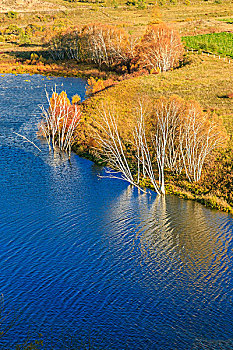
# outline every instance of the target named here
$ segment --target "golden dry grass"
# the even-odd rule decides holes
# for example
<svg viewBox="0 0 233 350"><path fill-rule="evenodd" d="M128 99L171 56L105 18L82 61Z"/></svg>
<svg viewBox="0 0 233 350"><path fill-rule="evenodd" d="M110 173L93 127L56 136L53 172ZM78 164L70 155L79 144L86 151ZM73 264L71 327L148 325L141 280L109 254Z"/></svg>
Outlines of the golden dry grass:
<svg viewBox="0 0 233 350"><path fill-rule="evenodd" d="M145 31L148 24L161 20L165 21L180 31L181 35L189 35L233 30L233 25L219 20L221 19L233 17L233 11L232 0L226 0L219 4L214 0L205 1L203 0L190 0L190 5L185 5L183 0L177 0L177 4L166 5L158 7L154 6L154 1L149 0L145 0L145 9L140 9L136 6L126 6L126 0L104 0L100 3L82 2L71 2L63 0L16 0L4 0L0 5L0 30L9 27L9 25L16 25L19 27L24 28L29 24L41 25L48 33L57 28L63 29L95 22L100 23L111 24L125 28L136 36L141 36ZM19 46L14 39L0 42L0 51L10 52L19 50ZM42 49L41 45L44 37L43 33L40 35L32 36L30 39L32 45L38 45L41 47L35 47L31 50L37 51ZM9 18L5 13L11 10L17 11L17 18Z"/></svg>
<svg viewBox="0 0 233 350"><path fill-rule="evenodd" d="M141 34L149 23L155 20L156 14L153 10L154 8L153 1L145 0L146 8L140 9L135 6L126 6L126 0L106 0L101 3L90 3L70 2L62 0L24 0L31 2L30 6L15 5L15 1L9 0L4 1L8 1L8 5L0 5L0 12L4 12L12 10L17 10L19 14L16 22L18 26L34 22L41 22L36 15L42 15L42 23L58 25L59 20L64 25L72 26L73 25L80 25L94 22L98 22L119 25L123 26L134 33ZM189 5L185 5L183 2L178 0L176 5L172 5L160 6L161 18L164 21L172 24L183 33L217 31L232 30L232 25L218 20L224 18L233 16L233 8L231 0L226 0L218 4L213 0L206 1L200 0L191 0ZM43 16L55 15L55 18L43 20ZM5 18L1 25L3 26L8 23ZM23 0L16 0L22 2Z"/></svg>
<svg viewBox="0 0 233 350"><path fill-rule="evenodd" d="M190 55L191 63L179 69L172 71L166 72L157 76L150 75L142 78L141 86L142 90L158 94L170 95L175 93L186 99L194 99L200 102L204 109L211 108L222 114L233 113L233 103L232 99L225 98L226 94L231 92L233 88L233 61L224 60L217 57L197 54Z"/></svg>
<svg viewBox="0 0 233 350"><path fill-rule="evenodd" d="M233 99L226 98L226 95L233 90L233 60L230 64L226 61L220 60L211 56L194 54L190 54L190 63L183 67L172 71L165 72L155 75L153 74L130 79L120 82L115 86L98 94L91 99L91 108L88 114L97 107L100 102L105 101L117 104L123 119L126 119L128 114L131 109L134 102L143 96L147 95L157 97L162 96L168 96L176 94L186 99L193 99L198 101L204 109L210 109L215 111L218 115L223 116L225 124L229 132L233 132Z"/></svg>
<svg viewBox="0 0 233 350"><path fill-rule="evenodd" d="M59 10L65 9L61 2L57 1L53 1L47 0L49 1L35 0L2 0L0 4L0 12L4 12L3 13L11 11L27 12L34 11L38 11L38 12L46 10L61 9Z"/></svg>

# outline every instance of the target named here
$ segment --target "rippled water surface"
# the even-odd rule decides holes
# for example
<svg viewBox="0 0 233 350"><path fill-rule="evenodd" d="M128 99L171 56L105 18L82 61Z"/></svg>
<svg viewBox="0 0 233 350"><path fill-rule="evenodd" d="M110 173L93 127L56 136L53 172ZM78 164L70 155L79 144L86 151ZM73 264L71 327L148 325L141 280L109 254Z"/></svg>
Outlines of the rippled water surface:
<svg viewBox="0 0 233 350"><path fill-rule="evenodd" d="M125 183L98 177L104 171L90 162L73 155L70 163L58 156L54 158L36 136L36 128L41 116L38 104L45 103L45 85L48 92L56 83L58 91L66 90L69 97L77 93L84 97L85 81L72 78L49 78L25 75L19 76L8 75L0 78L0 283L0 292L4 294L6 319L1 327L5 329L11 321L15 321L8 333L0 339L1 349L5 343L12 350L14 344L21 342L29 335L32 339L42 333L47 349L157 349L161 350L206 349L233 349L233 260L232 247L233 221L230 216L207 209L199 204L169 196L165 199L153 195L140 195ZM13 133L20 133L36 143L41 148L42 153Z"/></svg>

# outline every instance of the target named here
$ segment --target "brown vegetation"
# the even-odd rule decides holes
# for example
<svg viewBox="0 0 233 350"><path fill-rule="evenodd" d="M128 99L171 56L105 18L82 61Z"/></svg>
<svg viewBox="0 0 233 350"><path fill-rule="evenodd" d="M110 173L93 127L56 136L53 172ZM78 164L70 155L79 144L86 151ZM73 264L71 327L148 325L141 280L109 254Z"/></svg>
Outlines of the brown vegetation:
<svg viewBox="0 0 233 350"><path fill-rule="evenodd" d="M84 111L79 126L75 146L76 150L83 154L90 148L97 145L93 135L93 115L95 120L98 108L104 99L115 105L116 113L118 117L118 128L135 181L137 176L135 171L138 158L133 161L133 154L140 153L140 174L139 178L140 185L148 185L152 179L143 162L150 166L146 146L150 150L152 166L155 171L155 179L161 188L162 181L159 177L158 162L164 169L164 181L167 192L186 193L189 197L217 207L227 207L225 202L233 204L231 196L232 190L231 174L232 150L230 143L229 151L213 152L212 148L223 145L221 137L211 145L208 138L208 131L220 136L223 130L218 118L214 117L214 112L223 117L223 121L229 132L233 131L232 127L233 107L229 93L232 89L231 66L228 62L220 62L204 55L198 56L194 54L185 59L189 64L178 70L171 71L171 67L177 67L183 54L179 40L172 41L177 28L183 33L188 34L215 32L223 30L231 30L230 24L219 20L225 17L233 17L231 2L227 0L222 4L212 1L193 0L188 1L177 0L177 4L164 3L154 7L146 1L127 2L114 1L115 5L106 2L102 5L86 3L84 6L77 2L54 0L46 0L57 9L62 5L67 11L53 13L39 12L34 14L25 12L0 15L2 26L2 41L1 47L11 55L2 61L2 71L16 73L31 72L79 76L84 74L89 77L89 94L93 97L83 105ZM175 93L186 99L193 98L202 104L204 111L195 105L191 112L191 101L181 104L183 123L178 123L180 127L172 127L169 133L175 133L174 142L166 140L165 160L160 156L155 157L156 148L162 150L163 146L162 142L156 142L156 138L162 140L158 126L158 112L161 104L169 106L172 100L170 96ZM137 100L140 95L148 95L150 100L164 95L164 101L159 99L153 113L148 114L154 118L154 123L145 117L145 138L142 133L143 129L133 110L132 101ZM72 61L53 61L40 54L35 57L26 57L27 45L41 45L42 36L45 40L55 38L54 47L61 56L56 58L68 58ZM170 58L172 63L163 67L155 59L152 63L148 61L152 54L161 58L168 42L170 43ZM147 70L147 75L114 84L115 77L119 82L129 76L125 73L139 72L145 66ZM158 39L160 45L156 45L154 28L162 28L163 40ZM191 135L193 124L202 142L202 148ZM27 28L28 24L39 25L42 29L33 28L39 35L31 35ZM160 23L162 19L173 24L173 30ZM16 18L19 28L9 28ZM180 47L180 51L172 51L172 43ZM134 143L134 148L129 149L126 139ZM202 154L206 154L204 165L201 164ZM131 130L135 131L139 138L133 138ZM152 132L148 133L154 125L154 135L152 139ZM20 52L14 53L9 52L16 48ZM187 145L186 138L193 140ZM97 24L93 25L93 14ZM143 180L143 170L147 175ZM195 158L189 155L195 153ZM80 48L80 36L82 44Z"/></svg>
<svg viewBox="0 0 233 350"><path fill-rule="evenodd" d="M71 31L67 31L64 33L60 33L50 39L47 45L53 59L74 59L79 62L87 61L88 62L92 62L100 68L104 66L108 68L124 64L128 67L134 56L136 41L124 30L113 26L100 24L91 24Z"/></svg>
<svg viewBox="0 0 233 350"><path fill-rule="evenodd" d="M104 102L114 107L119 132L122 139L134 141L132 137L132 132L137 124L135 109L133 105L134 101L138 101L142 95L148 95L151 102L154 98L161 103L160 95L167 96L167 102L172 94L177 93L187 100L184 105L180 99L176 98L180 103L181 110L190 109L191 104L189 100L191 96L204 105L204 111L195 103L196 112L203 121L200 125L199 134L203 141L208 134L208 129L211 124L215 129L214 134L219 134L219 146L229 146L226 150L219 152L212 152L206 157L204 165L201 169L201 178L196 182L190 182L187 176L183 165L180 173L178 165L180 161L178 155L172 159L178 160L173 163L167 157L164 174L166 193L174 193L182 197L199 201L205 205L232 212L233 200L232 196L233 190L232 172L233 156L231 144L227 140L233 131L232 127L233 107L230 99L219 97L231 88L231 64L206 55L199 56L193 53L191 63L180 69L162 73L158 75L148 75L123 81L115 86L96 95L84 103L83 118L88 125L85 138L77 141L76 150L87 156L88 145L97 146L93 142L93 138L87 139L93 132L93 119L99 122L98 111ZM151 186L150 181L141 177L140 186ZM196 155L201 157L201 148L196 147L190 143L189 148L198 151ZM130 158L130 165L138 169L137 161ZM195 180L192 170L196 170L195 165L190 168L191 181ZM146 98L143 105L148 105L147 110L153 108ZM148 143L151 151L150 134L147 127ZM222 120L228 131L227 136L222 125ZM155 175L158 184L158 170ZM134 172L134 179L137 183L137 176ZM127 155L132 157L132 149ZM183 155L188 163L187 154ZM215 116L213 111L217 113L218 117ZM188 117L192 118L192 112ZM167 144L167 148L173 148ZM147 115L146 120L150 121ZM134 155L137 152L135 148Z"/></svg>

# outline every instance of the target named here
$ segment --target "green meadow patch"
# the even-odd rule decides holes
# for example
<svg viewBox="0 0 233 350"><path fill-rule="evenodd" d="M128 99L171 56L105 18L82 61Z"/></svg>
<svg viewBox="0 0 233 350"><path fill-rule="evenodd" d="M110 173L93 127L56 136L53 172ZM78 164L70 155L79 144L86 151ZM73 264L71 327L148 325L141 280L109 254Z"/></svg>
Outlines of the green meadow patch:
<svg viewBox="0 0 233 350"><path fill-rule="evenodd" d="M183 37L182 39L187 49L192 49L206 51L226 56L229 56L233 58L233 33L223 32L219 33L207 34L202 35L192 36Z"/></svg>
<svg viewBox="0 0 233 350"><path fill-rule="evenodd" d="M219 19L219 21L221 21L225 22L229 24L233 24L233 18L226 18L222 19Z"/></svg>

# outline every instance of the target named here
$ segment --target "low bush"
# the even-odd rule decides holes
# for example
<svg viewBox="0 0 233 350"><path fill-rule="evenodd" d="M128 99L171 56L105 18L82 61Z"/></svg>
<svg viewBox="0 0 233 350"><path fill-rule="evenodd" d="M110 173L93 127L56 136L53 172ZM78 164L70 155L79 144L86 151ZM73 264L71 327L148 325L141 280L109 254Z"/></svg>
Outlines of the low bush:
<svg viewBox="0 0 233 350"><path fill-rule="evenodd" d="M18 13L13 11L10 11L6 13L6 17L10 18L11 19L17 19L18 17Z"/></svg>

